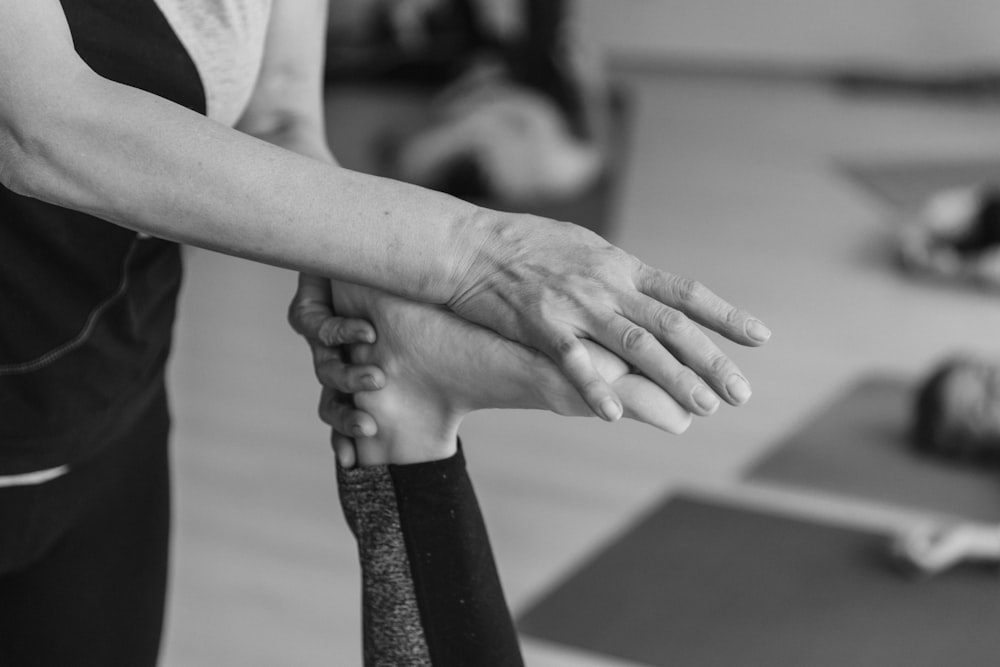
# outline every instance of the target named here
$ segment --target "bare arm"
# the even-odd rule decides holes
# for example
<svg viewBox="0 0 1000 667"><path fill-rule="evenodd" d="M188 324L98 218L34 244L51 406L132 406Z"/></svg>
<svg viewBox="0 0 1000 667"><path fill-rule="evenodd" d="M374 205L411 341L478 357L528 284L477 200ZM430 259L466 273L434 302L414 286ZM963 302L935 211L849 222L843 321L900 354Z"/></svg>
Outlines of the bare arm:
<svg viewBox="0 0 1000 667"><path fill-rule="evenodd" d="M69 30L57 0L0 0L0 145L4 156L2 180L12 190L154 235L273 264L368 283L424 299L442 301L450 299L455 260L471 254L476 248L461 248L467 236L457 229L474 217L477 209L456 199L397 182L361 175L269 144L145 92L104 79L90 70L74 51ZM280 118L252 105L243 128L263 134L298 133ZM307 144L304 151L317 158L318 143ZM306 94L279 77L278 85ZM322 122L313 115L294 124ZM285 146L302 145L297 137Z"/></svg>
<svg viewBox="0 0 1000 667"><path fill-rule="evenodd" d="M135 230L297 270L377 287L408 298L448 305L458 315L539 350L554 361L594 411L612 420L622 415L621 401L592 364L582 340L591 338L641 370L696 415L712 413L722 400L739 405L749 397L749 387L735 365L694 323L700 324L744 345L761 345L770 334L762 324L697 283L653 268L580 227L541 218L490 211L432 191L335 167L324 161L297 154L212 121L161 98L99 77L77 56L58 0L0 0L0 183L20 193L91 214Z"/></svg>
<svg viewBox="0 0 1000 667"><path fill-rule="evenodd" d="M328 0L274 0L261 70L255 90L236 128L280 147L332 165L337 165L327 143L322 103ZM333 312L329 279L300 273L297 291L289 310L289 322L306 340L312 353L315 372L325 388L324 418L334 430L334 441L363 434L374 435L378 427L371 416L355 408L348 396L337 402L330 397L376 389L384 384L384 374L377 366L348 364L341 352L345 344L375 341L375 329L365 320L338 316Z"/></svg>

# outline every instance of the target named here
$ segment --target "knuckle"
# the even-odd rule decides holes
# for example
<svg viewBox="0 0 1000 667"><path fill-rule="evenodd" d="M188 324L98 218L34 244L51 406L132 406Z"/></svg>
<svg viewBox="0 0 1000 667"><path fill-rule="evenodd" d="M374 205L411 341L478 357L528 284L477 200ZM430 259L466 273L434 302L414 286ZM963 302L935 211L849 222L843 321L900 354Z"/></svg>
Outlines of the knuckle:
<svg viewBox="0 0 1000 667"><path fill-rule="evenodd" d="M584 394L593 398L598 398L600 394L604 393L606 384L602 379L596 377L588 380L581 386Z"/></svg>
<svg viewBox="0 0 1000 667"><path fill-rule="evenodd" d="M648 344L650 335L646 330L635 324L628 326L622 335L621 341L622 349L627 352L635 352L643 348Z"/></svg>
<svg viewBox="0 0 1000 667"><path fill-rule="evenodd" d="M689 319L681 311L672 309L664 309L658 315L656 321L657 327L660 332L666 336L676 335L684 332L689 327Z"/></svg>
<svg viewBox="0 0 1000 667"><path fill-rule="evenodd" d="M692 389L697 385L701 384L699 376L692 370L690 368L684 367L675 374L674 381L677 386L684 388L686 390Z"/></svg>
<svg viewBox="0 0 1000 667"><path fill-rule="evenodd" d="M718 377L728 375L732 368L732 362L728 357L720 352L712 356L708 363L708 369L711 374Z"/></svg>
<svg viewBox="0 0 1000 667"><path fill-rule="evenodd" d="M728 307L724 316L724 322L729 328L742 330L747 317L746 313L738 308L734 307Z"/></svg>
<svg viewBox="0 0 1000 667"><path fill-rule="evenodd" d="M576 354L580 344L579 340L572 336L565 336L555 341L554 347L555 352L559 359L566 361L570 360Z"/></svg>
<svg viewBox="0 0 1000 667"><path fill-rule="evenodd" d="M290 326L297 332L304 335L306 334L306 308L302 302L297 299L290 303L287 312L287 320Z"/></svg>
<svg viewBox="0 0 1000 667"><path fill-rule="evenodd" d="M329 345L337 345L343 343L343 331L342 320L339 318L327 318L321 324L317 332L320 339Z"/></svg>
<svg viewBox="0 0 1000 667"><path fill-rule="evenodd" d="M334 359L328 359L314 365L315 374L317 379L323 387L337 388L338 380L341 374L342 363Z"/></svg>
<svg viewBox="0 0 1000 667"><path fill-rule="evenodd" d="M707 294L707 288L702 284L695 280L684 278L678 278L675 286L677 297L681 302L690 303L702 300Z"/></svg>
<svg viewBox="0 0 1000 667"><path fill-rule="evenodd" d="M335 407L334 397L333 393L326 390L324 390L318 405L318 416L322 422L332 426L334 417Z"/></svg>

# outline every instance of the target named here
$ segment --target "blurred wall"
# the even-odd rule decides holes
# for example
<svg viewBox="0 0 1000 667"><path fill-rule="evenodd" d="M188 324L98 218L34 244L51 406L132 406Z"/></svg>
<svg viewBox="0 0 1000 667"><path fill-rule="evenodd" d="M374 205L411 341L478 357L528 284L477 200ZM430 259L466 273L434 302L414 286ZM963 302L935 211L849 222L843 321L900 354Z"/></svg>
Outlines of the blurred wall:
<svg viewBox="0 0 1000 667"><path fill-rule="evenodd" d="M966 67L1000 67L1000 0L578 0L584 28L612 54L640 59L788 69L823 70L872 66L903 71L939 70Z"/></svg>

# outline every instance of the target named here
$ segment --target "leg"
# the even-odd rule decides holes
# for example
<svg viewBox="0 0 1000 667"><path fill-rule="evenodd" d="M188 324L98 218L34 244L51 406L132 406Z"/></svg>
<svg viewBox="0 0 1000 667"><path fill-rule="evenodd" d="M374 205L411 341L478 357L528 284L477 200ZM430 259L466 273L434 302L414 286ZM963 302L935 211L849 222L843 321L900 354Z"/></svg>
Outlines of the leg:
<svg viewBox="0 0 1000 667"><path fill-rule="evenodd" d="M169 499L166 439L168 425L165 398L161 397L126 438L108 445L104 452L58 479L36 487L0 490L0 504L15 499L5 491L16 491L24 509L32 513L27 525L29 539L21 544L33 552L29 560L0 578L0 664L21 666L110 667L139 667L156 665L161 633L166 583L169 518Z"/></svg>
<svg viewBox="0 0 1000 667"><path fill-rule="evenodd" d="M338 484L344 513L358 542L363 584L363 624L365 665L406 665L516 667L523 665L516 632L506 604L482 515L460 449L449 458L405 465L381 465L348 469L338 466Z"/></svg>

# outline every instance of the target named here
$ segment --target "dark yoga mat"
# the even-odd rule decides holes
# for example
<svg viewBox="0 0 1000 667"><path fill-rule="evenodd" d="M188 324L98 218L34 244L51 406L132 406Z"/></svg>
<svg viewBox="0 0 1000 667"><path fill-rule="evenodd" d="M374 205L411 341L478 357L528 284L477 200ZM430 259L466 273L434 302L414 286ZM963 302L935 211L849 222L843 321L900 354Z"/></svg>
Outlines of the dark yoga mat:
<svg viewBox="0 0 1000 667"><path fill-rule="evenodd" d="M854 183L891 206L906 210L911 210L921 205L928 197L942 190L957 187L991 185L1000 186L1000 159L976 159L970 158L917 161L877 162L845 162L840 165L841 171Z"/></svg>
<svg viewBox="0 0 1000 667"><path fill-rule="evenodd" d="M1000 469L966 462L947 461L913 451L907 441L912 385L899 378L872 376L849 388L803 428L779 444L750 469L749 477L755 480L788 484L979 520L1000 521Z"/></svg>
<svg viewBox="0 0 1000 667"><path fill-rule="evenodd" d="M820 525L679 497L663 504L611 546L600 553L520 618L519 629L531 636L645 664L692 667L996 667L1000 662L1000 605L995 571L973 568L959 569L926 581L909 579L889 568L885 558L886 537L877 534Z"/></svg>

